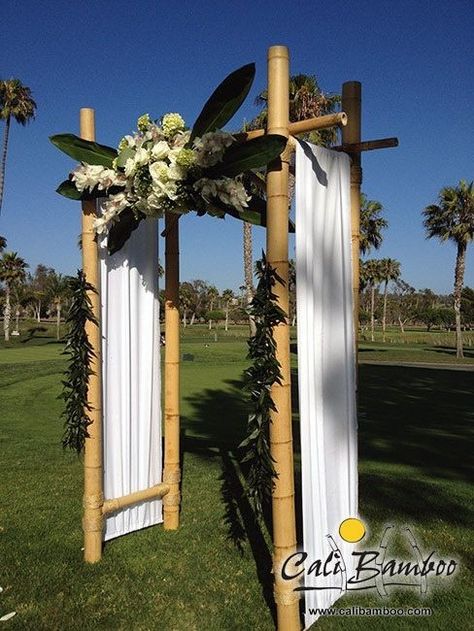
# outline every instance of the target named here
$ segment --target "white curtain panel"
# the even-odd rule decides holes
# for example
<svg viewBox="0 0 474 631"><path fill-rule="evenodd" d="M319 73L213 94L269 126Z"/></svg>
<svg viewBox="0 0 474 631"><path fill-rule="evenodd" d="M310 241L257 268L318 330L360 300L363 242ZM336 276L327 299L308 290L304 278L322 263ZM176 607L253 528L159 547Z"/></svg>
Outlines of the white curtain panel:
<svg viewBox="0 0 474 631"><path fill-rule="evenodd" d="M346 155L300 141L296 154L296 247L298 376L301 446L303 525L303 550L308 554L306 568L317 559L325 560L335 546L342 552L347 566L353 547L338 536L339 525L345 518L357 516L357 456L356 381L353 322L350 199L350 160ZM331 589L317 589L305 592L306 606L305 623L308 628L319 616L308 612L310 608L330 607L345 591L343 574L326 578L305 576L305 587L331 587Z"/></svg>
<svg viewBox="0 0 474 631"><path fill-rule="evenodd" d="M156 220L144 220L120 251L109 257L103 241L101 249L101 282L104 442L104 495L107 500L145 489L161 482L162 469L160 346L158 276L158 229ZM104 540L109 539L162 522L162 500L149 500L107 516Z"/></svg>

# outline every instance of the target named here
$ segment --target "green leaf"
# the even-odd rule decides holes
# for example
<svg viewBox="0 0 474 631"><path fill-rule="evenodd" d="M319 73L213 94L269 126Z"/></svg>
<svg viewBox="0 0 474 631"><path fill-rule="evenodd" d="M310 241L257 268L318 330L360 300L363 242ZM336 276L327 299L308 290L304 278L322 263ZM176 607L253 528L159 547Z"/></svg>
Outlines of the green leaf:
<svg viewBox="0 0 474 631"><path fill-rule="evenodd" d="M255 138L244 143L230 146L226 151L221 162L206 171L205 177L211 177L215 178L221 176L234 177L248 170L257 169L265 166L280 155L286 147L287 139L283 136L273 134Z"/></svg>
<svg viewBox="0 0 474 631"><path fill-rule="evenodd" d="M217 87L204 106L193 127L190 142L208 132L212 132L223 127L232 117L237 111L245 99L253 82L255 74L255 64L251 63L242 67L228 75L221 84Z"/></svg>
<svg viewBox="0 0 474 631"><path fill-rule="evenodd" d="M56 192L65 197L70 199L77 200L82 200L82 192L78 191L74 184L71 180L64 180L59 186L56 190Z"/></svg>
<svg viewBox="0 0 474 631"><path fill-rule="evenodd" d="M128 147L126 147L126 148L122 150L118 156L117 161L116 163L118 167L124 167L126 162L128 159L133 157L135 153L135 152L132 148Z"/></svg>
<svg viewBox="0 0 474 631"><path fill-rule="evenodd" d="M141 213L137 216L135 214L129 207L120 213L118 221L113 224L108 234L107 247L110 256L120 250L131 235L132 232L137 229L141 221L146 216Z"/></svg>
<svg viewBox="0 0 474 631"><path fill-rule="evenodd" d="M85 140L78 137L73 134L59 134L50 137L51 142L59 149L75 160L94 165L100 165L111 168L113 160L117 157L117 151L113 148L90 141Z"/></svg>
<svg viewBox="0 0 474 631"><path fill-rule="evenodd" d="M84 191L82 192L78 191L73 182L69 179L62 182L56 190L56 192L69 199L80 201L90 200L108 197L109 196L123 191L123 187L113 186L106 190L100 190L96 187L91 191Z"/></svg>

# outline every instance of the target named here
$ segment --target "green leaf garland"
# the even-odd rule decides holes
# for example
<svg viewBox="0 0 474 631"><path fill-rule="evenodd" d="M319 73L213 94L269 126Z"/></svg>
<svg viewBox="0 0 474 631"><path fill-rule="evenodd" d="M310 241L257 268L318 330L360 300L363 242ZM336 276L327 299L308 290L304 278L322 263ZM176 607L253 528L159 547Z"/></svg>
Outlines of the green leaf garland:
<svg viewBox="0 0 474 631"><path fill-rule="evenodd" d="M87 402L88 386L88 379L91 372L91 361L94 356L93 350L86 334L85 326L88 321L98 325L92 311L91 303L87 292L94 291L93 287L88 283L82 270L78 270L77 275L69 280L69 287L72 297L66 320L68 331L66 338L66 346L63 354L68 355L68 364L62 384L63 390L59 397L65 401L65 408L62 415L65 419L62 443L64 448L71 449L79 454L83 451L85 440L88 436L87 428L91 421L88 413L90 409Z"/></svg>
<svg viewBox="0 0 474 631"><path fill-rule="evenodd" d="M245 389L249 393L253 410L248 418L247 437L240 446L244 451L242 463L248 463L247 486L247 493L258 518L263 517L263 505L270 499L276 475L269 445L270 412L276 409L270 394L270 388L275 383L282 383L281 367L276 357L276 345L273 335L273 328L286 321L286 316L283 310L275 304L276 296L273 292L273 288L277 282L283 282L262 253L262 259L255 264L258 281L256 292L247 312L255 318L257 334L248 341L248 358L253 360L253 365L245 371Z"/></svg>

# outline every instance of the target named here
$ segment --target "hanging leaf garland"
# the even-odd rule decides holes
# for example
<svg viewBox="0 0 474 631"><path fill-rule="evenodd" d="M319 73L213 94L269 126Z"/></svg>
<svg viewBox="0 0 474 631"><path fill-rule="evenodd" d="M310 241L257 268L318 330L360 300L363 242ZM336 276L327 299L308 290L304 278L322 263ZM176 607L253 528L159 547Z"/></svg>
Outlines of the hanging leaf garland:
<svg viewBox="0 0 474 631"><path fill-rule="evenodd" d="M277 282L284 283L262 254L262 259L256 263L256 271L258 282L255 294L248 308L248 313L256 319L256 334L248 342L248 358L253 361L253 365L245 371L245 389L249 393L253 410L248 418L247 437L240 446L244 451L242 463L248 463L247 493L258 518L262 517L264 503L270 499L276 475L270 450L269 439L270 413L276 409L270 393L271 386L275 383L281 384L282 376L279 363L276 357L276 345L273 335L273 328L286 321L285 312L275 304L276 296L272 291Z"/></svg>
<svg viewBox="0 0 474 631"><path fill-rule="evenodd" d="M86 282L85 276L82 270L78 270L77 275L69 280L69 287L72 297L66 320L68 330L65 349L62 353L68 356L68 363L62 383L63 390L59 397L65 401L65 408L62 415L65 419L62 443L64 448L70 449L80 454L84 447L85 440L88 436L87 428L91 421L88 414L90 408L87 401L88 387L88 378L91 373L91 362L94 354L86 333L85 326L88 321L98 325L93 313L88 291L94 291L92 286Z"/></svg>

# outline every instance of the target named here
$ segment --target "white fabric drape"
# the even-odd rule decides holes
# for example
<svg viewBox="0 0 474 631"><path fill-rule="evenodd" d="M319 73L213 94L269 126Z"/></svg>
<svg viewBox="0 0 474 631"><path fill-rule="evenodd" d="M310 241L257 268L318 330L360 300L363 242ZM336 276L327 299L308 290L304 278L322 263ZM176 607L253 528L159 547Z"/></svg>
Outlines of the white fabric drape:
<svg viewBox="0 0 474 631"><path fill-rule="evenodd" d="M353 321L350 202L350 161L347 155L301 142L297 145L296 160L296 245L298 376L301 437L303 528L303 550L308 554L306 570L312 561L319 559L325 560L335 544L342 552L347 565L354 546L344 542L338 535L339 524L346 518L357 516L357 454L355 382L355 363ZM332 589L305 591L306 604L305 623L309 626L319 617L309 613L309 608L331 606L344 592L343 575L329 578L312 576L304 578L306 587L327 586L342 586L342 591Z"/></svg>
<svg viewBox="0 0 474 631"><path fill-rule="evenodd" d="M158 241L156 220L147 220L142 222L121 250L112 256L107 255L104 242L101 248L101 282L104 441L104 495L107 500L145 489L161 482L162 469L160 349L158 275ZM112 514L106 518L105 540L162 522L162 501L153 499Z"/></svg>

